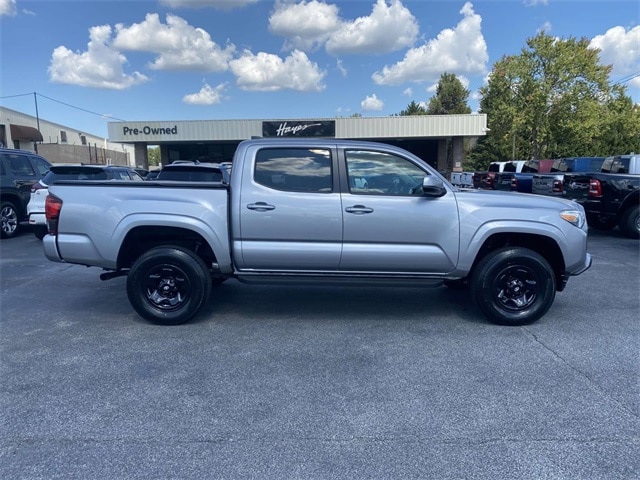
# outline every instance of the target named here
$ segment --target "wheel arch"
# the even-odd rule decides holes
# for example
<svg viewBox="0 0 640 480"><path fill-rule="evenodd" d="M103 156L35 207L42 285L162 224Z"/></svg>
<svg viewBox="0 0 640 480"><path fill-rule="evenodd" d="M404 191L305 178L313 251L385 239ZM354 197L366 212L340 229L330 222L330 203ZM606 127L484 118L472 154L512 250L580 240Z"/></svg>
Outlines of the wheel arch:
<svg viewBox="0 0 640 480"><path fill-rule="evenodd" d="M631 208L640 204L640 188L627 196L620 207L619 212L618 218L623 218L627 210Z"/></svg>
<svg viewBox="0 0 640 480"><path fill-rule="evenodd" d="M217 258L211 246L201 234L187 228L160 226L138 226L131 229L126 235L120 247L117 258L117 269L123 269L130 268L133 263L145 252L153 248L161 246L176 246L190 250L200 257L209 268L217 263Z"/></svg>
<svg viewBox="0 0 640 480"><path fill-rule="evenodd" d="M0 195L0 202L9 202L13 204L19 215L22 219L26 214L26 205L22 206L22 198L18 194L10 192L2 192Z"/></svg>
<svg viewBox="0 0 640 480"><path fill-rule="evenodd" d="M555 273L556 281L556 287L558 291L562 290L565 284L564 273L566 267L561 249L557 242L552 238L541 234L523 233L511 233L503 232L490 235L483 243L477 253L468 276L472 275L478 263L489 253L503 247L521 247L529 249L541 255L549 264Z"/></svg>

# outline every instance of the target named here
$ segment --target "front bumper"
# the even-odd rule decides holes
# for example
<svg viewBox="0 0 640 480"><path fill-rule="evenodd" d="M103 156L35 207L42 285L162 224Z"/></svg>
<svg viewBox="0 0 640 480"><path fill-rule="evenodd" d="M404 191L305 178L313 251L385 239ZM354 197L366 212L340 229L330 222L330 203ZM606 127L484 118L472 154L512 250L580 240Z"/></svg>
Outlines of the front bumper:
<svg viewBox="0 0 640 480"><path fill-rule="evenodd" d="M592 263L592 256L588 253L586 253L584 263L577 269L570 272L565 272L562 276L559 284L557 287L557 291L562 291L564 290L569 279L569 277L579 275L583 273L591 267Z"/></svg>

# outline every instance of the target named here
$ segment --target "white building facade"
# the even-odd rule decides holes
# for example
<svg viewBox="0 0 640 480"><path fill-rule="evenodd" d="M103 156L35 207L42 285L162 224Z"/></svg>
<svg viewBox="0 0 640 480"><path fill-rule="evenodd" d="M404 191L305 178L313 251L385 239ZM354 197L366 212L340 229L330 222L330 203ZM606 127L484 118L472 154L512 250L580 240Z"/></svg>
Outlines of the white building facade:
<svg viewBox="0 0 640 480"><path fill-rule="evenodd" d="M442 172L463 171L464 139L476 139L487 134L487 118L485 114L469 114L465 115L440 115L298 119L163 121L108 122L109 141L117 143L126 143L134 146L138 166L148 167L147 152L148 146L159 146L163 165L176 160L196 160L214 162L231 161L237 145L243 140L255 137L316 137L377 141L397 145L417 155Z"/></svg>
<svg viewBox="0 0 640 480"><path fill-rule="evenodd" d="M8 148L36 151L53 163L80 163L113 164L135 166L135 150L132 145L123 143L119 144L111 142L106 138L91 134L84 131L3 107L0 107L0 143Z"/></svg>

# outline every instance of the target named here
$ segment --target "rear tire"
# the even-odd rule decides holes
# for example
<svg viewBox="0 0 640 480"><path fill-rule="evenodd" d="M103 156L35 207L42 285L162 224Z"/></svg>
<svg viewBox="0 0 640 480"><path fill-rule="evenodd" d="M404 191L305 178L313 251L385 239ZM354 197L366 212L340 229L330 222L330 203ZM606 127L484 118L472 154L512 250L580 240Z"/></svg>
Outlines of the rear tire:
<svg viewBox="0 0 640 480"><path fill-rule="evenodd" d="M637 239L640 238L640 206L636 205L628 209L623 215L619 226L623 233L628 237Z"/></svg>
<svg viewBox="0 0 640 480"><path fill-rule="evenodd" d="M491 252L479 262L474 271L471 282L471 294L479 309L493 322L501 325L518 326L533 323L546 313L554 301L556 288L556 281L554 272L547 261L539 254L529 249L520 247L507 247Z"/></svg>
<svg viewBox="0 0 640 480"><path fill-rule="evenodd" d="M127 277L127 294L132 307L140 316L153 323L161 325L178 325L186 322L196 315L202 306L208 301L212 286L210 272L201 258L188 249L173 246L154 248L146 252L135 261Z"/></svg>
<svg viewBox="0 0 640 480"><path fill-rule="evenodd" d="M0 230L0 238L5 239L15 237L19 229L19 212L13 203L9 201L3 201L0 206L0 215L1 219Z"/></svg>

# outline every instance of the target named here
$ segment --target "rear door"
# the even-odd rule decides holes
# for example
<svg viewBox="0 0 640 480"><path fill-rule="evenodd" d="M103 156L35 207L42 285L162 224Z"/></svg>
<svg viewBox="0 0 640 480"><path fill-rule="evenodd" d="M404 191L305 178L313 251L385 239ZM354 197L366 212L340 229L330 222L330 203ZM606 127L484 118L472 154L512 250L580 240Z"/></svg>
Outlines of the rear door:
<svg viewBox="0 0 640 480"><path fill-rule="evenodd" d="M423 195L421 185L427 170L412 159L385 152L362 148L344 150L346 170L342 196L344 231L343 249L340 270L345 271L396 273L440 273L452 271L457 266L459 246L459 223L456 199L452 191L441 197L427 197Z"/></svg>
<svg viewBox="0 0 640 480"><path fill-rule="evenodd" d="M291 147L262 147L255 154L255 162L248 162L244 165L242 189L238 208L240 221L234 244L234 252L241 252L235 258L236 265L242 271L318 271L337 270L340 259L342 236L342 216L341 199L337 184L335 152L334 148Z"/></svg>

